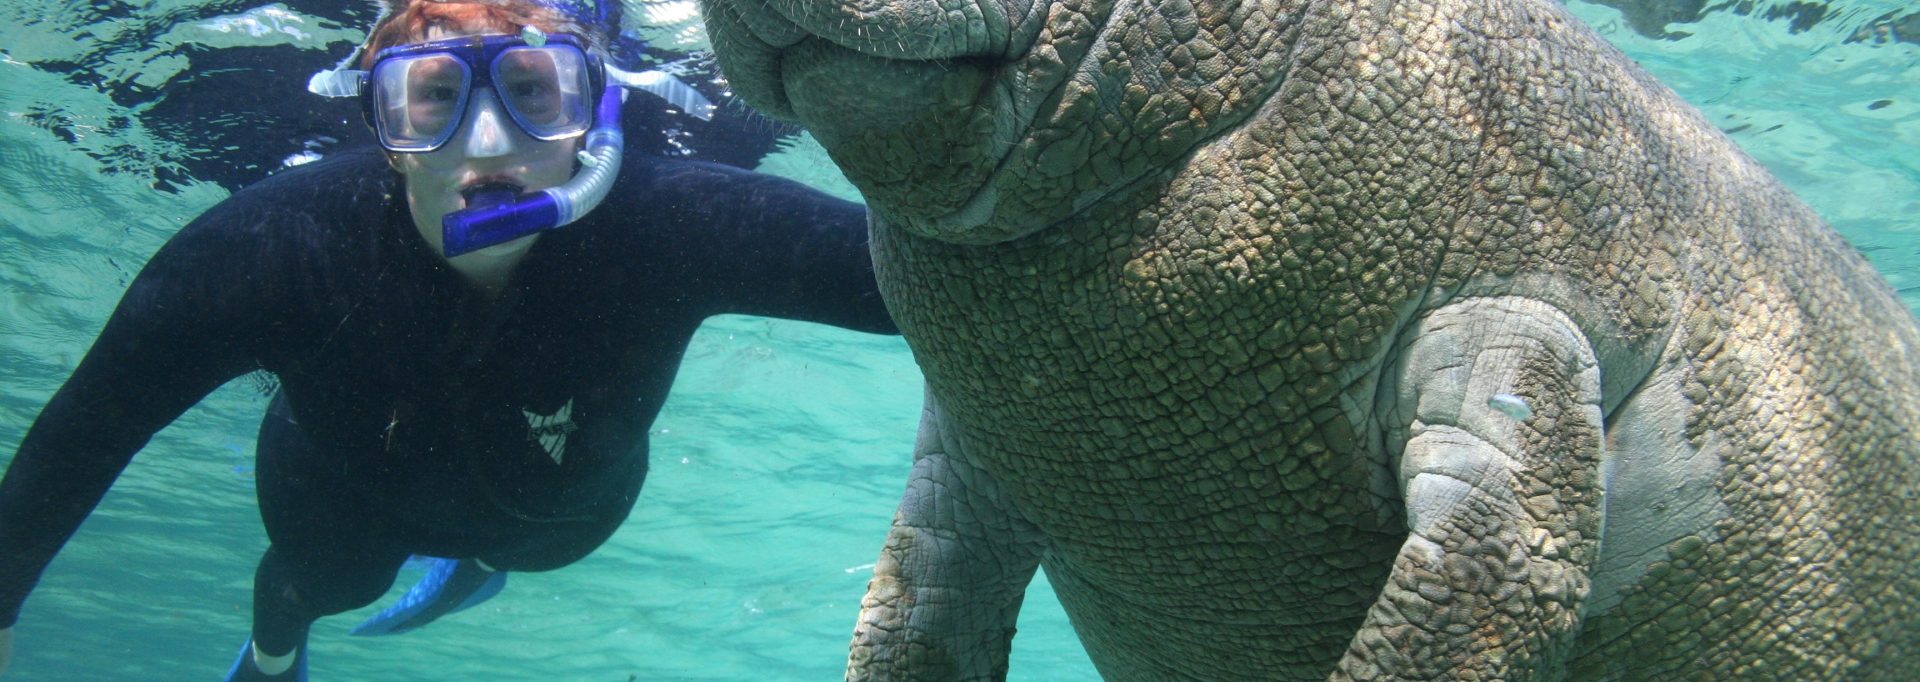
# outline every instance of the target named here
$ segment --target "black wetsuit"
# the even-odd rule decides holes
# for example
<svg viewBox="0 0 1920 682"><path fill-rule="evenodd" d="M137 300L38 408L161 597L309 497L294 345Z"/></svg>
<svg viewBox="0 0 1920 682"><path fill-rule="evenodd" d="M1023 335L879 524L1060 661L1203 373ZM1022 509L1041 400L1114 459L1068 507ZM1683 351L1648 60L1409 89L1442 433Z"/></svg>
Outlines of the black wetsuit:
<svg viewBox="0 0 1920 682"><path fill-rule="evenodd" d="M647 472L647 437L693 331L710 314L741 313L813 321L869 332L894 333L873 281L862 208L785 180L728 167L635 155L626 161L613 194L585 219L542 236L521 261L509 289L490 302L429 250L413 226L398 179L377 151L345 153L283 172L223 200L172 238L137 276L89 353L29 430L0 487L0 627L10 626L41 572L148 438L223 382L259 369L275 374L281 386L263 421L257 452L258 501L271 544L256 577L256 634L270 652L296 644L314 618L365 605L384 592L409 554L480 559L501 570L545 570L571 563L598 547L628 515Z"/></svg>

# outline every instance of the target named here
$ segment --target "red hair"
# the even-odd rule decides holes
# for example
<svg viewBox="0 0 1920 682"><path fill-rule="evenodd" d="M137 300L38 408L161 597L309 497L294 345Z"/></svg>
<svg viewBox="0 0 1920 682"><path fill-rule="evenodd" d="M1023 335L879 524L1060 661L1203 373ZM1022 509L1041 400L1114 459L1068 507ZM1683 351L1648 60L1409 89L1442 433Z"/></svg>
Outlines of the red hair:
<svg viewBox="0 0 1920 682"><path fill-rule="evenodd" d="M551 8L525 0L394 0L386 16L370 31L360 58L360 68L369 70L378 51L394 46L426 41L433 29L438 28L451 33L517 33L528 26L550 33L571 33L594 45L598 37Z"/></svg>

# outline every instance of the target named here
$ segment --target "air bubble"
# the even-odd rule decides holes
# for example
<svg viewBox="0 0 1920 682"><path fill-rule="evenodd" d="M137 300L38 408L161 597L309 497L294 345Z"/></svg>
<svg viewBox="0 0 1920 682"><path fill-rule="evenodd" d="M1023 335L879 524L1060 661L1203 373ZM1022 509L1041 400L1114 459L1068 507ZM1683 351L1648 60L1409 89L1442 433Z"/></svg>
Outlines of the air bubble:
<svg viewBox="0 0 1920 682"><path fill-rule="evenodd" d="M531 47L539 47L543 46L547 39L546 34L542 31L534 26L528 25L521 30L521 37L526 44Z"/></svg>
<svg viewBox="0 0 1920 682"><path fill-rule="evenodd" d="M1522 398L1515 395L1502 393L1490 397L1487 402L1488 407L1497 411L1513 419L1522 421L1531 416L1532 412L1530 405Z"/></svg>

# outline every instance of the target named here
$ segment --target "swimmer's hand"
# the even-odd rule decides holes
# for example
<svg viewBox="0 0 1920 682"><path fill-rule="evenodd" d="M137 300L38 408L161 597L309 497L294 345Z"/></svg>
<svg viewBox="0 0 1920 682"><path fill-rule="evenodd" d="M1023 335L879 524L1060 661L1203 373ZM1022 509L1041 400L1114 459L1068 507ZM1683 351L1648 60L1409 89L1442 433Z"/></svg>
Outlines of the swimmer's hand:
<svg viewBox="0 0 1920 682"><path fill-rule="evenodd" d="M10 659L12 642L12 631L11 626L0 630L0 676L4 676L6 670Z"/></svg>

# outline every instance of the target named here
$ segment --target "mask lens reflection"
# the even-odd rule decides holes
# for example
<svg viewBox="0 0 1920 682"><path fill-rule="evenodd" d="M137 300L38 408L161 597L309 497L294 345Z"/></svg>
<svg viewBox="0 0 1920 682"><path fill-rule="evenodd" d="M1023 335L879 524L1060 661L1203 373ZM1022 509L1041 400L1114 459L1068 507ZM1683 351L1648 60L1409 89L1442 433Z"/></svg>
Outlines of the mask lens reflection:
<svg viewBox="0 0 1920 682"><path fill-rule="evenodd" d="M458 130L476 87L490 85L507 113L528 136L542 140L557 140L578 136L589 128L598 92L591 92L594 75L588 57L578 48L566 42L535 47L522 44L499 46L497 36L482 46L469 43L443 46L431 43L412 48L413 53L385 57L376 63L371 74L372 102L376 128L386 149L402 152L424 152L440 147ZM492 55L492 63L482 64L483 54Z"/></svg>
<svg viewBox="0 0 1920 682"><path fill-rule="evenodd" d="M380 63L372 74L376 90L376 108L381 124L380 134L388 148L403 149L431 147L443 142L457 124L469 92L470 74L465 62L449 55L440 54L388 60Z"/></svg>
<svg viewBox="0 0 1920 682"><path fill-rule="evenodd" d="M530 136L543 139L555 139L586 131L589 120L589 104L585 96L589 83L585 60L578 51L570 49L525 47L506 50L494 62L492 75L496 88L510 112Z"/></svg>

